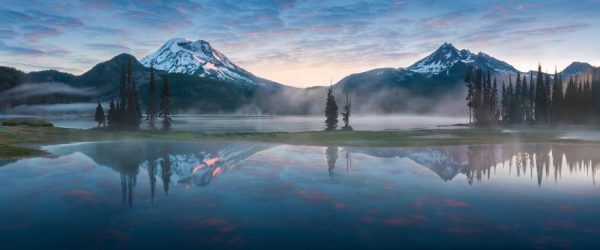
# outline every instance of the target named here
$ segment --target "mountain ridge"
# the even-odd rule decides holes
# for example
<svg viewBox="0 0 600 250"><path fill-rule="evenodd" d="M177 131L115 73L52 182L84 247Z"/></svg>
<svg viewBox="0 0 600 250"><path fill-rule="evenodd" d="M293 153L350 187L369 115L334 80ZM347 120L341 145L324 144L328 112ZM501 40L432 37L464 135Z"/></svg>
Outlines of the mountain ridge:
<svg viewBox="0 0 600 250"><path fill-rule="evenodd" d="M195 112L231 112L239 109L276 114L313 114L320 113L326 87L300 88L289 86L258 77L231 62L223 53L217 51L207 41L199 40L194 42L183 39L175 38L168 41L155 52L147 56L140 62L135 56L123 53L96 65L79 76L52 70L30 72L20 77L21 82L63 82L76 87L95 87L99 96L92 97L90 101L107 100L117 95L121 70L131 60L133 76L141 93L145 93L149 79L149 69L146 65L155 66L157 83L161 84L163 76L168 76L172 83L175 106L185 106L185 110ZM431 102L426 100L440 100L452 93L454 100L463 100L464 76L469 66L474 66L500 74L517 74L517 70L509 64L483 52L474 53L465 49L459 50L450 43L443 43L440 47L425 57L406 68L378 68L348 75L333 85L335 95L343 95L348 92L354 101L365 104L356 106L359 112L388 112L408 111L417 113L431 111ZM583 73L593 67L586 63L574 62L562 71L574 75ZM215 67L204 68L208 63L221 67L211 71ZM176 60L179 55L184 59ZM9 87L15 84L3 84ZM240 73L231 74L234 70Z"/></svg>

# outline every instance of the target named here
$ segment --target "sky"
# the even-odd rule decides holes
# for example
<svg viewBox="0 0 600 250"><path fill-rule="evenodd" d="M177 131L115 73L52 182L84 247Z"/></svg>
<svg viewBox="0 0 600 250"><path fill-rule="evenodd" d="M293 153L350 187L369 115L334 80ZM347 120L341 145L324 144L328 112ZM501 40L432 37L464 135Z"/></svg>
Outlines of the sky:
<svg viewBox="0 0 600 250"><path fill-rule="evenodd" d="M468 49L474 52L482 51L514 66L523 72L537 67L538 62L552 72L555 66L560 70L573 61L583 61L598 66L600 62L600 0L577 1L565 0L530 1L506 0L467 0L461 1L423 0L342 1L318 0L277 0L269 1L247 0L194 0L172 1L144 0L137 1L97 0L0 0L0 65L15 67L25 71L52 69L78 74L83 73L98 63L105 61L121 53L130 53L140 59L156 50L170 38L180 37L192 40L205 40L235 63L258 76L297 87L324 85L337 81L350 74L383 67L406 67L430 53L446 41L461 49Z"/></svg>

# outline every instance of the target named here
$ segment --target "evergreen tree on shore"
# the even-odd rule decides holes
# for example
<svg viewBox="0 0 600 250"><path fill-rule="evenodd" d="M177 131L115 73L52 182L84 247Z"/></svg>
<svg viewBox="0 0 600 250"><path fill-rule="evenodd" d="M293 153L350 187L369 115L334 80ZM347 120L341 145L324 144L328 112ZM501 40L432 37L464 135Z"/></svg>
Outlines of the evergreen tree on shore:
<svg viewBox="0 0 600 250"><path fill-rule="evenodd" d="M600 72L600 68L593 68L592 71L591 95L592 101L592 107L593 119L596 123L600 122Z"/></svg>
<svg viewBox="0 0 600 250"><path fill-rule="evenodd" d="M156 86L154 76L154 70L153 65L151 65L150 74L149 90L148 95L148 100L147 107L146 118L148 121L148 126L150 130L155 130L156 126L155 124L157 115L156 104Z"/></svg>
<svg viewBox="0 0 600 250"><path fill-rule="evenodd" d="M494 79L491 94L492 95L490 99L490 112L492 115L491 123L497 123L500 115L499 112L497 105L498 105L498 94L497 81L495 77Z"/></svg>
<svg viewBox="0 0 600 250"><path fill-rule="evenodd" d="M529 95L528 101L529 103L529 119L530 117L529 123L534 123L535 121L535 99L536 91L534 82L533 77L533 72L531 72L530 75Z"/></svg>
<svg viewBox="0 0 600 250"><path fill-rule="evenodd" d="M128 100L127 113L127 117L126 121L127 123L127 127L135 130L140 128L141 121L142 117L141 110L138 99L138 98L135 80L130 83L130 88L128 92L129 96Z"/></svg>
<svg viewBox="0 0 600 250"><path fill-rule="evenodd" d="M108 128L111 129L115 129L117 126L118 121L117 120L117 109L114 100L114 98L112 98L109 105L109 109L107 118L108 122Z"/></svg>
<svg viewBox="0 0 600 250"><path fill-rule="evenodd" d="M471 78L474 87L473 90L473 112L474 120L476 124L485 124L485 114L486 114L483 101L484 89L483 74L480 68L476 72L474 78Z"/></svg>
<svg viewBox="0 0 600 250"><path fill-rule="evenodd" d="M344 127L341 129L346 130L353 130L353 129L349 124L349 120L351 109L351 105L349 95L346 91L346 103L344 106L344 112L341 113L343 117Z"/></svg>
<svg viewBox="0 0 600 250"><path fill-rule="evenodd" d="M338 122L338 107L334 98L333 93L332 86L330 86L328 90L325 111L326 120L325 122L326 126L325 131L331 131L336 130Z"/></svg>
<svg viewBox="0 0 600 250"><path fill-rule="evenodd" d="M473 68L470 64L467 69L467 71L465 79L465 83L467 90L467 94L466 98L469 115L469 124L473 123L472 122L473 112L473 99L474 95L473 72Z"/></svg>
<svg viewBox="0 0 600 250"><path fill-rule="evenodd" d="M529 88L527 85L527 79L523 73L523 78L521 81L521 114L523 118L522 121L525 122L529 122L531 119L531 108L529 98ZM519 77L518 75L521 73L517 73L517 77Z"/></svg>
<svg viewBox="0 0 600 250"><path fill-rule="evenodd" d="M507 90L504 82L502 83L501 100L501 114L500 116L503 123L507 124L509 119L508 116L508 108L509 104L508 103Z"/></svg>
<svg viewBox="0 0 600 250"><path fill-rule="evenodd" d="M512 80L513 79L509 78L509 84L507 88L507 98L508 108L508 118L507 123L510 124L515 123L516 117L515 119L516 109L516 104L514 98L514 91L513 87Z"/></svg>
<svg viewBox="0 0 600 250"><path fill-rule="evenodd" d="M97 108L96 106L95 119L98 127L100 127L102 125L106 125L105 115L104 110L100 102L98 100Z"/></svg>
<svg viewBox="0 0 600 250"><path fill-rule="evenodd" d="M554 79L554 83L552 87L552 95L551 118L551 123L554 124L558 124L563 118L562 116L564 112L563 103L563 88L559 73L558 73L556 69L555 70Z"/></svg>
<svg viewBox="0 0 600 250"><path fill-rule="evenodd" d="M161 99L159 117L163 117L162 126L162 130L165 131L170 131L171 129L171 121L172 123L171 115L170 88L168 79L165 75L163 78L163 86L161 95Z"/></svg>
<svg viewBox="0 0 600 250"><path fill-rule="evenodd" d="M517 77L516 77L514 94L513 98L514 104L514 108L513 112L514 112L512 119L512 123L521 123L523 120L523 106L522 92L522 88L520 76L520 73L517 73Z"/></svg>
<svg viewBox="0 0 600 250"><path fill-rule="evenodd" d="M544 76L542 72L541 65L538 65L538 68L536 80L536 85L535 108L535 122L538 124L548 124L548 105L547 107L548 102L546 98L547 97L546 84L544 80Z"/></svg>
<svg viewBox="0 0 600 250"><path fill-rule="evenodd" d="M118 102L117 100L116 110L115 127L120 128L124 127L125 125L124 121L126 117L126 113L128 94L127 78L126 75L125 68L122 64L121 69L120 81L119 92L119 96L120 100Z"/></svg>

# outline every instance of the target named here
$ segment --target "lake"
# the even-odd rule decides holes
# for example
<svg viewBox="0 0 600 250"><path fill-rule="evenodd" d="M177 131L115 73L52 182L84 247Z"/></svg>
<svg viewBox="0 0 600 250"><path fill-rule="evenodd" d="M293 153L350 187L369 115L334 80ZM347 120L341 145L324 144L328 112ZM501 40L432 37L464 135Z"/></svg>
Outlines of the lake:
<svg viewBox="0 0 600 250"><path fill-rule="evenodd" d="M135 141L114 141L42 146L52 156L1 162L0 170L0 245L3 249L128 248L144 249L151 248L244 248L288 249L303 248L321 249L370 248L384 249L413 248L550 248L592 249L600 243L600 189L596 184L600 160L600 145L568 144L514 144L404 148L328 147L249 143Z"/></svg>
<svg viewBox="0 0 600 250"><path fill-rule="evenodd" d="M208 133L247 132L285 132L318 131L323 130L325 118L320 116L231 116L227 115L217 116L203 115L205 116L196 115L198 116L174 116L173 121L173 129L179 131L203 132ZM388 115L384 116L356 116L351 118L351 125L357 130L371 130L375 131L390 130L400 130L420 128L436 128L441 126L446 127L457 124L463 124L468 122L468 118L461 117L426 116L412 115ZM97 126L92 117L70 116L37 116L3 115L0 119L14 117L33 117L48 120L58 127L73 128L91 128ZM342 125L341 116L340 118L340 128ZM147 128L143 124L141 128Z"/></svg>

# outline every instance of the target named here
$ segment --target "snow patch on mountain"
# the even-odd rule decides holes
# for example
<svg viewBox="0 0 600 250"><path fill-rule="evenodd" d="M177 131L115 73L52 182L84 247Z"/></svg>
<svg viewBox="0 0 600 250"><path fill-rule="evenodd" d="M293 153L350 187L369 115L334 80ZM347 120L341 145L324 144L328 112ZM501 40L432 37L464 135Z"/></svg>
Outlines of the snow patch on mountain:
<svg viewBox="0 0 600 250"><path fill-rule="evenodd" d="M254 80L255 78L251 73L236 65L232 62L223 54L214 48L207 42L203 40L191 41L181 38L175 38L168 41L155 52L142 59L141 63L148 68L152 66L156 69L165 71L171 73L178 73L196 75L203 77L208 77L237 83L252 84L261 84Z"/></svg>
<svg viewBox="0 0 600 250"><path fill-rule="evenodd" d="M451 43L443 43L438 49L428 56L418 61L406 69L410 71L430 77L446 72L457 63L463 63L479 67L485 66L485 67L499 72L508 73L516 73L517 71L514 67L504 62L490 56L482 52L475 54L466 49L460 50L456 49Z"/></svg>

